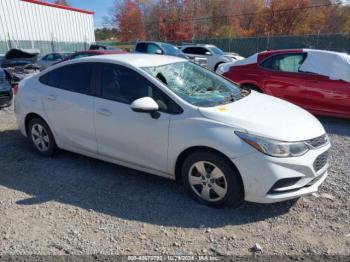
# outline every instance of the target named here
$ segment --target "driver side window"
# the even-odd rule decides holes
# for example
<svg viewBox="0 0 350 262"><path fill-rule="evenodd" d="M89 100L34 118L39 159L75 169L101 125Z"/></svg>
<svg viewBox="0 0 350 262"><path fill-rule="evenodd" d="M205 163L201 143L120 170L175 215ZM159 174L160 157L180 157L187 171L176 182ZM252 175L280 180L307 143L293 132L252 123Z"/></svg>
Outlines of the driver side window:
<svg viewBox="0 0 350 262"><path fill-rule="evenodd" d="M148 44L147 47L147 53L152 54L162 53L161 49L156 45L154 44Z"/></svg>
<svg viewBox="0 0 350 262"><path fill-rule="evenodd" d="M154 99L158 104L161 111L165 112L169 111L169 99L151 83L146 79L142 76L136 72L128 68L119 65L109 64L102 64L100 71L100 94L102 98L119 102L121 103L130 104L137 99L144 97L150 97Z"/></svg>

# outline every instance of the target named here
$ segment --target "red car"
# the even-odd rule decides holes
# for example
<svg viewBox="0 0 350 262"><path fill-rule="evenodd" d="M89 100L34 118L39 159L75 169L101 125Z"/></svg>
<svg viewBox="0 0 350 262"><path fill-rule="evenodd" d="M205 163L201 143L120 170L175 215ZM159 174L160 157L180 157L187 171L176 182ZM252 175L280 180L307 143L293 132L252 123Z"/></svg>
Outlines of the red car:
<svg viewBox="0 0 350 262"><path fill-rule="evenodd" d="M266 51L252 56L244 60L235 63L231 65L224 65L218 69L218 73L239 84L243 87L247 88L283 99L302 107L307 110L316 115L331 116L350 119L350 54L318 50L300 49L294 49L288 50Z"/></svg>

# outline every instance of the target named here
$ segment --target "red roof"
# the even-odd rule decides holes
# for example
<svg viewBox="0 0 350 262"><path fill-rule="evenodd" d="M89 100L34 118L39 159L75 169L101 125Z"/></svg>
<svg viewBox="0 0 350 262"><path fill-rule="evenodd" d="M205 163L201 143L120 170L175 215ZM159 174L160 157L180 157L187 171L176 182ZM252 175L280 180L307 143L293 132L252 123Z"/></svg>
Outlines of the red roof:
<svg viewBox="0 0 350 262"><path fill-rule="evenodd" d="M55 4L42 1L36 0L20 0L22 1L35 4L51 7L67 10L72 11L88 14L93 15L94 13L95 12L80 9L74 8L68 6L60 5Z"/></svg>

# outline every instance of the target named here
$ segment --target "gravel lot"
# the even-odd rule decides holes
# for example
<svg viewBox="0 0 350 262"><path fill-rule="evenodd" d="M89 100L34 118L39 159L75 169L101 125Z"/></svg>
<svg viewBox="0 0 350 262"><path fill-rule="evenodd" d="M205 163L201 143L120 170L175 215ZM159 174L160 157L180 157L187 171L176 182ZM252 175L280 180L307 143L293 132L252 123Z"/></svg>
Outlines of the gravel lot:
<svg viewBox="0 0 350 262"><path fill-rule="evenodd" d="M330 135L333 146L330 156L331 167L329 176L318 193L295 201L269 205L262 205L247 203L237 209L230 208L218 210L202 206L188 197L180 185L172 181L71 153L62 152L54 158L44 158L33 152L28 142L18 131L12 109L0 112L0 255L11 254L134 254L142 255L159 254L214 254L243 255L252 254L250 249L257 243L263 248L263 254L288 254L292 255L305 254L335 254L350 255L350 202L349 198L350 180L350 122L325 118L321 119Z"/></svg>

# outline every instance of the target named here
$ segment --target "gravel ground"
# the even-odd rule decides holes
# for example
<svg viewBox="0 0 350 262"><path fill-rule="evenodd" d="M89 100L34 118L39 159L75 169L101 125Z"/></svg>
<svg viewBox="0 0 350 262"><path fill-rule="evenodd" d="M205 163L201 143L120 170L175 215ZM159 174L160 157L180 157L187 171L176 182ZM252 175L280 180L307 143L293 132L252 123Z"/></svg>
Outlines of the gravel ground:
<svg viewBox="0 0 350 262"><path fill-rule="evenodd" d="M298 255L331 254L350 255L350 202L349 198L350 180L350 122L324 118L320 119L329 133L333 145L330 155L331 167L329 177L320 189L319 193L293 201L270 205L246 203L237 209L230 208L218 210L203 206L189 198L180 185L172 181L71 153L62 152L54 158L44 158L34 153L27 141L18 131L12 109L0 113L0 255L11 254L107 254L123 254L154 255L163 254L182 255L186 254L239 255L253 254L251 249L257 242L265 254L281 254Z"/></svg>

